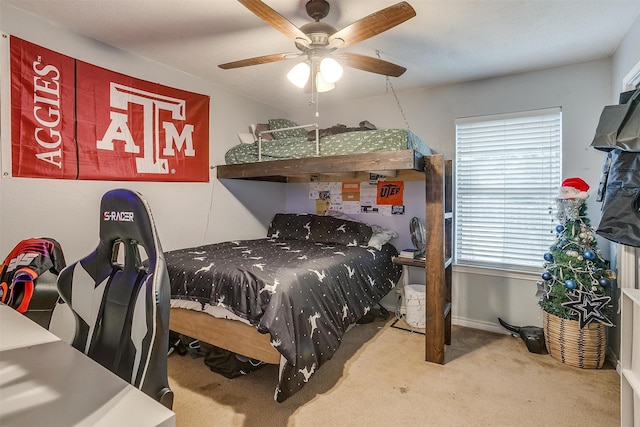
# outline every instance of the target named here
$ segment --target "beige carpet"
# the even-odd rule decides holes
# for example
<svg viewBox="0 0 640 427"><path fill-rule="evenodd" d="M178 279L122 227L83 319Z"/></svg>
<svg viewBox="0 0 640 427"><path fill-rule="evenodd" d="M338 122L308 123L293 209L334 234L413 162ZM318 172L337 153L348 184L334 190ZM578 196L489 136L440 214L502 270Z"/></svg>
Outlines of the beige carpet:
<svg viewBox="0 0 640 427"><path fill-rule="evenodd" d="M521 340L510 336L454 326L452 345L446 347L446 365L424 362L424 336L390 327L390 322L378 321L367 325L360 325L348 332L341 347L331 360L321 367L301 391L283 403L277 403L272 399L277 377L277 367L271 365L243 377L228 379L210 371L201 358L173 355L169 357L170 385L175 394L174 407L178 426L480 426L618 426L620 422L619 375L608 363L602 370L584 370L563 365L549 356L529 353Z"/></svg>

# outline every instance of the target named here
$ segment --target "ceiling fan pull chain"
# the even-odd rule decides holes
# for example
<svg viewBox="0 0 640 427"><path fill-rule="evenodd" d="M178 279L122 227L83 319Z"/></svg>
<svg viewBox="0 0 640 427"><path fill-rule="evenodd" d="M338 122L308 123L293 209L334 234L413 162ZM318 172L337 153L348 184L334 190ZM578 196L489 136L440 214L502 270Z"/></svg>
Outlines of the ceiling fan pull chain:
<svg viewBox="0 0 640 427"><path fill-rule="evenodd" d="M390 88L398 106L400 112L406 125L408 131L409 129L410 131L410 127L406 116L401 105L398 97L389 76L385 76L386 79L387 91L388 94L388 88ZM376 50L376 54L379 60L380 58L381 60L380 52L379 50Z"/></svg>

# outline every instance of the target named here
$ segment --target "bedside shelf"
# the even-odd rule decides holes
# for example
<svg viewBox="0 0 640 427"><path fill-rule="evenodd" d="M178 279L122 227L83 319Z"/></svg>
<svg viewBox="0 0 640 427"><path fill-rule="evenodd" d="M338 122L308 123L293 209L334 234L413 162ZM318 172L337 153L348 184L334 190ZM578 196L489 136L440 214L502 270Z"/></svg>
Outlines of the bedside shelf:
<svg viewBox="0 0 640 427"><path fill-rule="evenodd" d="M426 259L404 257L398 256L392 258L392 262L396 264L399 264L405 266L409 266L420 267L424 268L426 263Z"/></svg>
<svg viewBox="0 0 640 427"><path fill-rule="evenodd" d="M412 258L397 256L399 257L393 257L392 260L393 263L403 265L416 267L420 267L424 268L426 265L426 260L418 258ZM452 264L452 258L447 258L444 263L444 267L447 268Z"/></svg>

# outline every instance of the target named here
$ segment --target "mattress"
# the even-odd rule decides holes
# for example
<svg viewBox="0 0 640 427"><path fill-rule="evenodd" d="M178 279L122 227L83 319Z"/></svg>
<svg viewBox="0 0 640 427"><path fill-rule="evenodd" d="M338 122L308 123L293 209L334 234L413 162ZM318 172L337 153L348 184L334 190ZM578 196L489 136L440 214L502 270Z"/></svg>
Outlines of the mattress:
<svg viewBox="0 0 640 427"><path fill-rule="evenodd" d="M431 150L424 141L410 131L403 129L380 129L374 130L360 131L341 133L320 138L319 149L320 156L345 155L360 153L370 153L378 151L390 151L412 149L424 155L431 155ZM316 156L316 140L309 141L306 137L296 137L294 138L286 138L269 141L262 141L262 161L302 158ZM236 164L258 162L258 142L251 144L240 144L229 149L225 155L225 164Z"/></svg>
<svg viewBox="0 0 640 427"><path fill-rule="evenodd" d="M385 244L381 251L370 247L320 243L303 240L267 238L226 242L167 252L165 256L171 282L172 306L179 306L179 301L186 303L182 307L193 308L194 303L199 304L201 310L214 306L222 307L254 326L259 332L270 334L272 344L287 361L281 368L280 379L276 392L276 400L281 402L299 390L336 351L345 332L395 286L401 275L401 268L390 260L398 251L390 244Z"/></svg>

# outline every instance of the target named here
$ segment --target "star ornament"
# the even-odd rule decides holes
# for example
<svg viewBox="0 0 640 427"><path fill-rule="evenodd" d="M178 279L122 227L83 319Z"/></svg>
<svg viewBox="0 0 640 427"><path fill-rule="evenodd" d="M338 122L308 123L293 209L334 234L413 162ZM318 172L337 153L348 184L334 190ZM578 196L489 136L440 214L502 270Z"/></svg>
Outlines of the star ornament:
<svg viewBox="0 0 640 427"><path fill-rule="evenodd" d="M579 317L580 329L582 329L594 320L607 326L613 326L613 323L600 311L610 302L611 298L607 296L601 297L594 297L587 292L578 292L579 300L573 300L568 302L562 303L562 305L576 311Z"/></svg>
<svg viewBox="0 0 640 427"><path fill-rule="evenodd" d="M536 286L537 284L537 291L535 295L536 298L539 298L546 297L548 292L544 284L545 283L541 281L537 281Z"/></svg>

